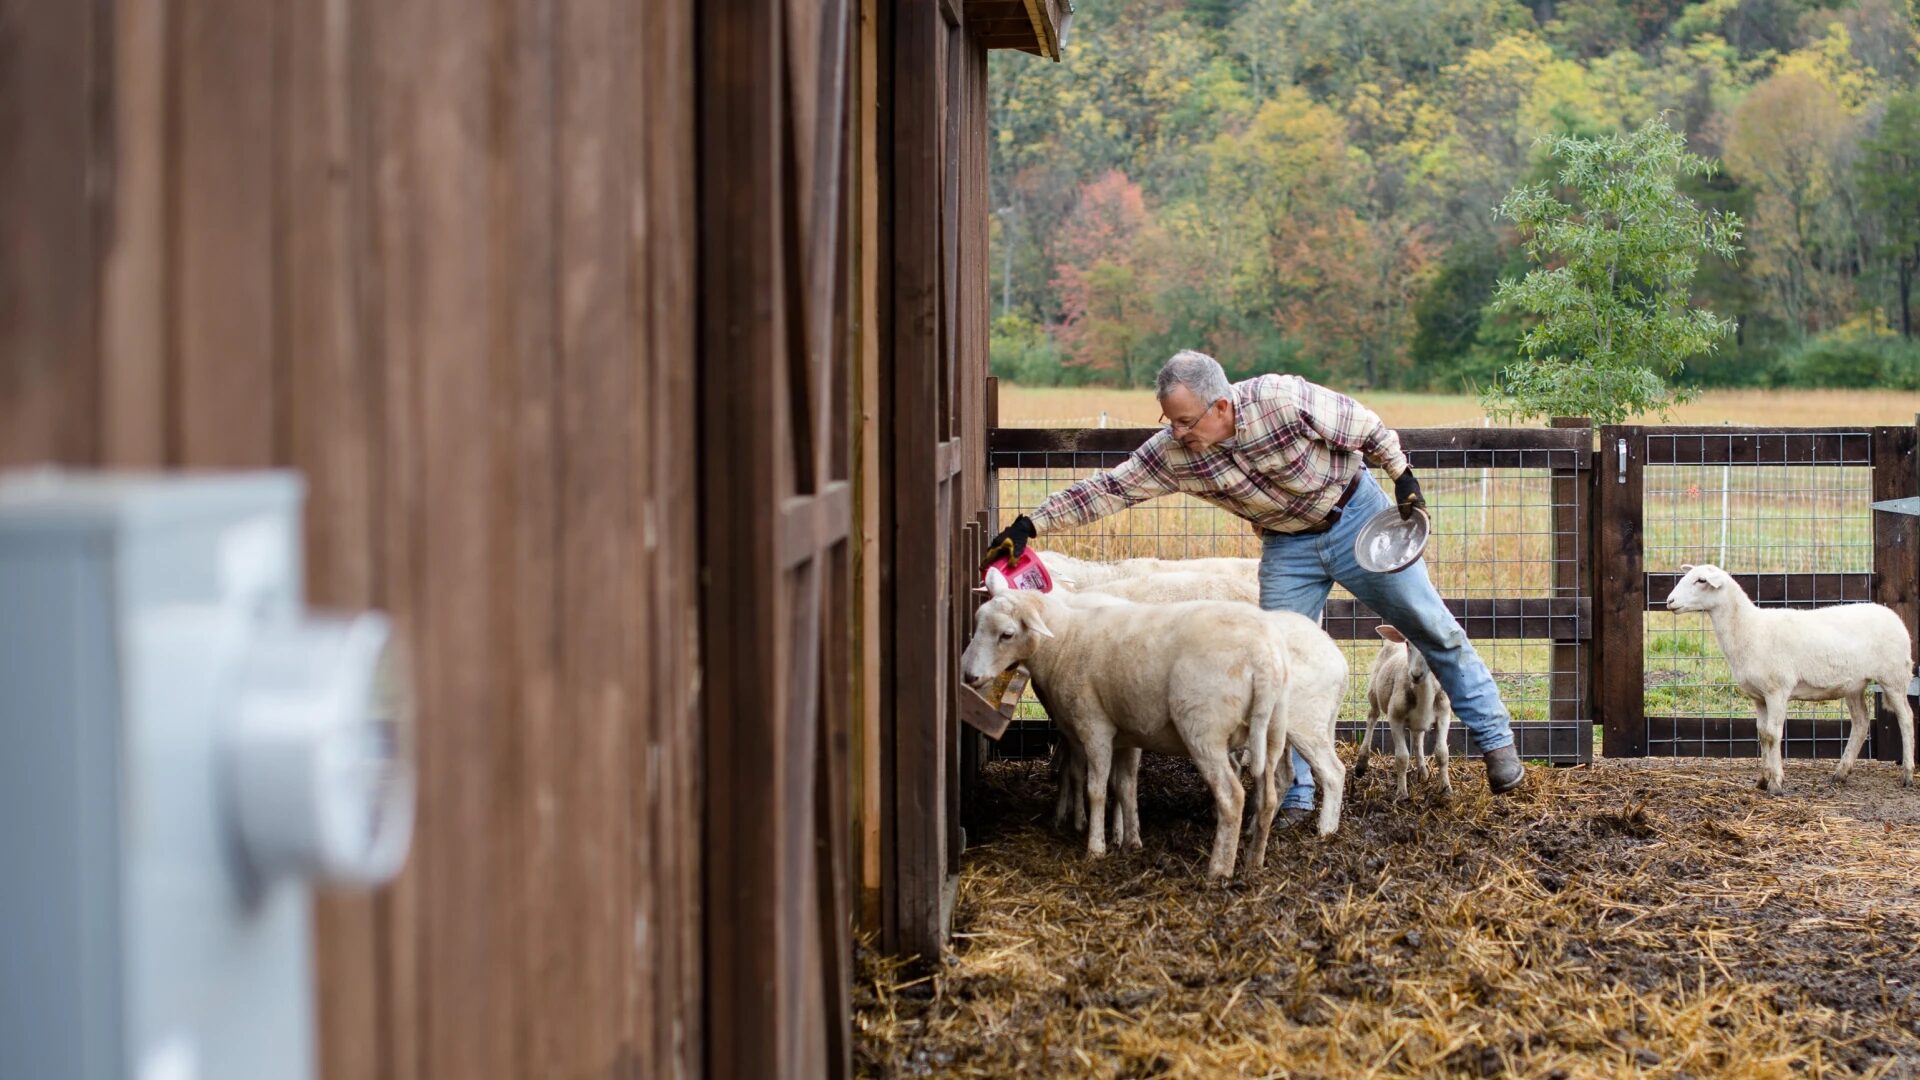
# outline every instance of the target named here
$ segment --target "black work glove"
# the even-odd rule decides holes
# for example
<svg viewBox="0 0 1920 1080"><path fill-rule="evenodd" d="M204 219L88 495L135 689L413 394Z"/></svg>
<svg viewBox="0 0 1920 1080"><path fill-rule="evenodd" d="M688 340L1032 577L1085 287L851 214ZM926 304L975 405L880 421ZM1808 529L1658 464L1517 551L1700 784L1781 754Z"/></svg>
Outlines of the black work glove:
<svg viewBox="0 0 1920 1080"><path fill-rule="evenodd" d="M1425 501L1419 484L1409 466L1395 481L1395 499L1403 520L1410 518L1416 508L1425 509Z"/></svg>
<svg viewBox="0 0 1920 1080"><path fill-rule="evenodd" d="M1037 536L1037 530L1028 516L1021 514L1005 529L996 535L991 541L986 555L982 563L982 567L1004 554L1016 561L1025 551L1028 541Z"/></svg>

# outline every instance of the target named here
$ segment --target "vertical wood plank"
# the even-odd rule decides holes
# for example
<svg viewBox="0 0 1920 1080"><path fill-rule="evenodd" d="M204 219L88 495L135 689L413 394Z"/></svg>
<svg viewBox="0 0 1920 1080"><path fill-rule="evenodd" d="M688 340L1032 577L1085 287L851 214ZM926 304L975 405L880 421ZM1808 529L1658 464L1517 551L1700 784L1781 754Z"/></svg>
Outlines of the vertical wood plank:
<svg viewBox="0 0 1920 1080"><path fill-rule="evenodd" d="M628 710L638 703L628 688L625 602L633 596L628 438L634 356L626 307L631 290L625 142L616 137L624 107L614 0L590 0L556 6L555 190L558 197L556 260L560 346L560 652L559 719L552 732L554 773L538 779L544 843L557 847L553 924L544 928L550 942L534 981L541 1005L533 1049L536 1067L561 1076L608 1075L619 1060L624 1034L628 949L607 946L631 940L629 833L630 798L625 791Z"/></svg>
<svg viewBox="0 0 1920 1080"><path fill-rule="evenodd" d="M1905 514L1874 512L1874 600L1899 612L1911 638L1920 639L1920 518ZM1920 493L1920 472L1915 468L1916 426L1876 427L1872 432L1872 497L1874 501L1911 497ZM1875 758L1888 761L1900 761L1901 747L1897 725L1882 699L1876 699L1873 732ZM1882 686L1882 694L1905 694L1908 688Z"/></svg>
<svg viewBox="0 0 1920 1080"><path fill-rule="evenodd" d="M774 380L787 369L786 283L782 279L782 183L781 23L778 4L765 0L716 0L700 7L701 282L705 295L742 301L703 305L701 386L702 564L706 581L702 617L702 654L728 658L731 676L704 682L707 859L705 911L708 1018L705 1064L713 1075L775 1077L805 1066L782 1057L790 1042L779 979L791 957L782 955L780 855L773 840L784 803L778 787L790 704L785 698L787 616L780 610L790 591L779 570L769 512L779 504L782 482L772 465L786 446L774 422L784 404ZM746 1023L756 1024L755 1038L737 1037Z"/></svg>
<svg viewBox="0 0 1920 1080"><path fill-rule="evenodd" d="M649 587L648 635L651 699L639 704L643 733L631 762L640 837L637 878L640 888L635 934L639 939L639 1075L687 1080L703 1074L701 893L703 872L701 826L698 599L695 578L686 570L698 547L698 459L686 449L697 444L695 368L684 359L695 354L695 154L694 3L674 0L627 9L640 21L634 37L641 55L639 105L631 113L640 153L641 255L639 293L643 388L634 401L636 425L644 441L645 464L634 472L642 490L641 541Z"/></svg>
<svg viewBox="0 0 1920 1080"><path fill-rule="evenodd" d="M118 0L114 3L111 225L103 265L100 358L101 462L112 466L156 468L164 463L168 325L166 255L168 201L166 185L170 5L161 3Z"/></svg>
<svg viewBox="0 0 1920 1080"><path fill-rule="evenodd" d="M1598 488L1593 524L1599 577L1595 599L1599 714L1604 725L1603 752L1608 758L1645 756L1647 749L1644 710L1644 610L1645 598L1643 474L1644 434L1638 426L1608 426L1601 428L1602 450L1595 458Z"/></svg>
<svg viewBox="0 0 1920 1080"><path fill-rule="evenodd" d="M820 710L824 725L818 766L815 844L820 866L818 935L822 957L820 990L825 1034L824 1058L829 1076L852 1075L851 981L853 977L850 929L851 899L847 866L850 802L849 762L854 718L849 707L852 680L849 542L842 541L826 553L825 602L818 630L823 642Z"/></svg>
<svg viewBox="0 0 1920 1080"><path fill-rule="evenodd" d="M112 90L112 73L98 67L104 33L98 5L7 0L0 7L0 129L0 231L7 239L0 247L0 466L51 461L90 465L100 457L96 269L97 249L101 246L92 183L107 174L96 122L98 96Z"/></svg>
<svg viewBox="0 0 1920 1080"><path fill-rule="evenodd" d="M935 478L943 376L942 233L942 104L939 69L944 66L944 25L933 4L914 3L894 9L892 42L890 219L892 312L891 406L882 414L882 439L890 443L893 524L891 537L893 674L886 689L893 708L892 830L894 931L886 940L890 950L936 957L945 938L941 900L947 863L945 830L946 734L943 723L944 679L924 677L942 665L945 524L940 505L943 485Z"/></svg>
<svg viewBox="0 0 1920 1080"><path fill-rule="evenodd" d="M562 499L555 247L555 71L560 62L552 0L517 0L503 11L492 76L502 104L492 161L494 217L492 268L502 300L492 307L493 377L509 407L495 409L495 454L502 483L494 502L495 580L511 599L513 615L496 626L503 699L514 704L514 722L500 725L494 741L492 830L497 839L496 934L502 955L491 964L490 1010L508 1030L495 1048L505 1071L537 1076L544 1065L549 1011L560 1006L543 982L549 966L565 962L550 955L552 933L560 933L566 887L558 862L552 793L558 739L567 720L559 699L563 645L560 585Z"/></svg>
<svg viewBox="0 0 1920 1080"><path fill-rule="evenodd" d="M285 460L279 420L286 398L277 368L275 195L274 126L277 6L245 0L207 0L179 7L174 24L175 81L174 236L172 315L176 409L172 415L169 458L177 464L229 467L265 466Z"/></svg>
<svg viewBox="0 0 1920 1080"><path fill-rule="evenodd" d="M414 533L422 484L416 369L409 352L416 281L404 198L411 188L412 160L406 149L410 122L402 99L409 70L406 43L420 36L418 8L400 10L368 0L349 0L349 77L354 87L349 139L360 165L349 177L357 207L353 241L362 254L356 281L360 323L358 335L374 413L372 460L378 463L372 477L376 537L373 564L375 601L393 617L398 632L410 641L420 709L426 709L425 625L420 608L419 549ZM422 1026L423 962L420 916L426 830L417 817L413 853L403 874L375 898L376 955L379 972L380 1080L416 1080L424 1074ZM419 798L425 801L424 773Z"/></svg>
<svg viewBox="0 0 1920 1080"><path fill-rule="evenodd" d="M274 234L280 238L275 305L284 312L284 364L289 392L285 434L275 434L308 481L305 532L308 596L316 604L355 610L376 605L375 399L359 343L356 219L366 208L355 199L351 67L354 30L345 0L306 0L283 7L275 124ZM314 908L320 1056L323 1073L344 1080L371 1080L381 1075L379 927L375 901L362 893L321 894ZM110 374L160 369L158 358L146 359L155 344L137 340L140 315L130 318L125 341L114 340ZM129 257L127 290L117 302L129 311L142 311L141 246L159 241L141 229ZM160 453L158 413L150 433L130 431L109 453L133 459ZM132 395L141 379L130 378L109 390L109 410L118 394ZM150 136L125 132L137 144ZM158 281L150 291L158 304Z"/></svg>
<svg viewBox="0 0 1920 1080"><path fill-rule="evenodd" d="M385 372L388 602L415 643L421 705L421 785L416 850L409 873L391 895L391 1068L395 1076L506 1076L512 1065L490 1023L493 966L506 961L494 937L494 851L470 834L488 815L491 734L505 717L496 710L489 498L494 488L493 458L473 447L473 434L489 430L494 403L488 370L489 250L490 25L453 0L366 8L375 84L378 247L381 275L381 348Z"/></svg>
<svg viewBox="0 0 1920 1080"><path fill-rule="evenodd" d="M871 933L881 930L882 811L881 662L881 486L880 463L885 451L879 440L880 357L886 330L880 303L879 270L886 239L879 233L879 77L878 0L860 0L856 56L858 83L854 96L855 159L853 184L855 207L853 238L855 277L853 327L856 338L856 422L854 426L854 494L856 542L853 551L857 620L855 637L858 793L859 924Z"/></svg>

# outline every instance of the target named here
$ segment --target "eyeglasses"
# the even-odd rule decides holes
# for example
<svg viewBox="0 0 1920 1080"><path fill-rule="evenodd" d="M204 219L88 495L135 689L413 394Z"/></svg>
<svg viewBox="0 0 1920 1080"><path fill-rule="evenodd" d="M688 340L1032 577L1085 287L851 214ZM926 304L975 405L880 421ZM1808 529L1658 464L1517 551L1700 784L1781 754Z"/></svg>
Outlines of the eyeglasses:
<svg viewBox="0 0 1920 1080"><path fill-rule="evenodd" d="M1206 417L1213 410L1209 409L1190 421L1183 421L1170 419L1162 412L1160 420L1171 432L1177 438L1193 431Z"/></svg>

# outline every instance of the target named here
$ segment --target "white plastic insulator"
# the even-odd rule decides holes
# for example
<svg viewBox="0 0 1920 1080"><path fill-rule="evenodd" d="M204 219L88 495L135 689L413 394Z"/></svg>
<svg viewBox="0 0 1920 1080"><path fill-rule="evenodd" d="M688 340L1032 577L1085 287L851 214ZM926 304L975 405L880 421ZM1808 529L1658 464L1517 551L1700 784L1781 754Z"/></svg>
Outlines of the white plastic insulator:
<svg viewBox="0 0 1920 1080"><path fill-rule="evenodd" d="M415 801L411 696L387 619L367 613L343 617L317 617L262 626L243 660L231 746L232 779L243 845L253 866L267 878L293 876L337 885L372 886L390 881L404 864L411 838Z"/></svg>

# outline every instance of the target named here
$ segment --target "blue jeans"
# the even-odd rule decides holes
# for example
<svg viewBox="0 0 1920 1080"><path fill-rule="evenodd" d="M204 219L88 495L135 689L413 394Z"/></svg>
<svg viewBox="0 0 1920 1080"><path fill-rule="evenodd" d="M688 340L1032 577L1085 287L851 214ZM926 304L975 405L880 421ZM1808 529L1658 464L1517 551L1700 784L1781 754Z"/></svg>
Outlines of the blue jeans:
<svg viewBox="0 0 1920 1080"><path fill-rule="evenodd" d="M1422 652L1481 753L1513 744L1509 718L1491 674L1429 580L1423 559L1396 574L1375 573L1360 567L1353 554L1354 537L1367 520L1393 503L1370 475L1364 477L1334 528L1317 535L1266 534L1259 572L1261 605L1264 609L1292 611L1319 621L1333 583L1338 583L1402 633ZM1282 808L1313 808L1314 784L1305 762L1296 751L1292 756L1294 782L1283 801Z"/></svg>

